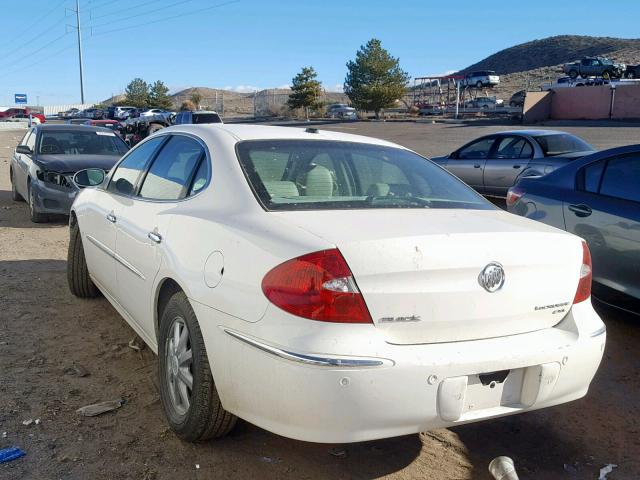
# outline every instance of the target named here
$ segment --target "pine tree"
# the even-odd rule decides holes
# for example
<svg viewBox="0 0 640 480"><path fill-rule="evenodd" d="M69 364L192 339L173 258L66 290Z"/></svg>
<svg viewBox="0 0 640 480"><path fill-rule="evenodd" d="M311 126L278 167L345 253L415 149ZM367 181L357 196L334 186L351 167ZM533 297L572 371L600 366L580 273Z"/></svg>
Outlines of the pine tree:
<svg viewBox="0 0 640 480"><path fill-rule="evenodd" d="M317 79L317 74L312 67L303 67L301 71L292 80L291 93L288 99L288 105L291 109L304 108L306 117L308 120L308 112L309 108L316 108L321 105L320 100L322 92L321 84Z"/></svg>
<svg viewBox="0 0 640 480"><path fill-rule="evenodd" d="M409 75L400 68L398 59L391 56L388 51L382 48L380 40L372 39L357 52L355 61L348 61L347 66L348 71L344 84L344 91L355 107L363 110L374 111L377 119L381 109L393 106L405 93L409 80Z"/></svg>
<svg viewBox="0 0 640 480"><path fill-rule="evenodd" d="M140 108L144 108L149 106L149 86L142 78L134 78L127 86L125 90L125 98L128 105Z"/></svg>
<svg viewBox="0 0 640 480"><path fill-rule="evenodd" d="M157 80L149 89L149 104L154 107L168 110L173 107L173 103L171 97L168 95L169 89L161 80Z"/></svg>

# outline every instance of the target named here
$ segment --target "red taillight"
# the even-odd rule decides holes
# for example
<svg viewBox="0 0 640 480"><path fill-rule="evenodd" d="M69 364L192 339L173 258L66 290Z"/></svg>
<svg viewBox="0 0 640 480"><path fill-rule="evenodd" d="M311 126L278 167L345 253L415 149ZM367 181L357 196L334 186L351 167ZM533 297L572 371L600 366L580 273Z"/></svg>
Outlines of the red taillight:
<svg viewBox="0 0 640 480"><path fill-rule="evenodd" d="M575 296L573 303L578 303L587 300L591 296L592 276L592 263L589 249L585 241L582 241L583 253L582 263L580 271L580 277L577 290Z"/></svg>
<svg viewBox="0 0 640 480"><path fill-rule="evenodd" d="M511 187L508 191L506 199L506 203L507 207L510 207L516 204L524 194L525 193L522 189L515 187Z"/></svg>
<svg viewBox="0 0 640 480"><path fill-rule="evenodd" d="M343 323L373 323L363 298L356 285L349 267L338 249L332 249L312 253L287 261L277 266L267 273L262 282L262 289L267 298L276 306L294 315L314 320Z"/></svg>

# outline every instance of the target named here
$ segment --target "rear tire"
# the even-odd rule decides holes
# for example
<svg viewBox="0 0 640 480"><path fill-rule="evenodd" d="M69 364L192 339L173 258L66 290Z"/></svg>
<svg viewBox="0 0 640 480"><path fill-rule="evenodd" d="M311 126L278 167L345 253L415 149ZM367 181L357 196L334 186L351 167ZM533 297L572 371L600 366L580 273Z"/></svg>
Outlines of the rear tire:
<svg viewBox="0 0 640 480"><path fill-rule="evenodd" d="M70 228L70 240L68 249L67 266L67 278L70 291L75 296L81 298L92 298L99 295L99 291L91 279L88 270L79 227L76 221L72 218L72 224Z"/></svg>
<svg viewBox="0 0 640 480"><path fill-rule="evenodd" d="M32 189L30 184L28 184L28 201L30 216L30 220L34 223L44 223L48 222L48 215L42 213L38 211L35 202L35 194Z"/></svg>
<svg viewBox="0 0 640 480"><path fill-rule="evenodd" d="M172 295L161 314L159 342L158 347L160 392L162 405L170 427L181 439L192 442L222 437L230 433L238 418L225 410L222 406L210 368L204 342L196 316L186 296L181 290Z"/></svg>

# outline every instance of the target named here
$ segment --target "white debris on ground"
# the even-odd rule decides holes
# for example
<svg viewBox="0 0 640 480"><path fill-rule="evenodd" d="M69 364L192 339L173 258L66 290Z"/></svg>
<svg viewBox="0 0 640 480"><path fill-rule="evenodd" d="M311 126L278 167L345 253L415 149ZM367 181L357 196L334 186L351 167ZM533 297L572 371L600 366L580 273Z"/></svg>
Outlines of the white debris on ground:
<svg viewBox="0 0 640 480"><path fill-rule="evenodd" d="M607 480L607 475L613 471L613 469L618 467L618 465L614 464L607 464L607 465L601 468L599 474L598 480Z"/></svg>

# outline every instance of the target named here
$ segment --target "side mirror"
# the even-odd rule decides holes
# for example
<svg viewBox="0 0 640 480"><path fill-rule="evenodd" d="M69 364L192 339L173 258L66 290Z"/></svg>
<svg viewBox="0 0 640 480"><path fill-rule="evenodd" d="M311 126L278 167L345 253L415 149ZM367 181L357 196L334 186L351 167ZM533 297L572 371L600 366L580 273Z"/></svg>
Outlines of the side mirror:
<svg viewBox="0 0 640 480"><path fill-rule="evenodd" d="M115 185L118 192L124 195L131 195L133 192L134 188L133 184L124 178L121 178L116 181Z"/></svg>
<svg viewBox="0 0 640 480"><path fill-rule="evenodd" d="M453 159L457 159L458 158L458 154L457 151L455 151L449 154L449 158Z"/></svg>
<svg viewBox="0 0 640 480"><path fill-rule="evenodd" d="M106 172L104 170L97 168L90 168L88 169L80 170L73 176L73 180L74 184L80 188L90 187L94 187L102 184L106 176Z"/></svg>
<svg viewBox="0 0 640 480"><path fill-rule="evenodd" d="M33 152L29 146L25 145L18 145L15 150L16 152L17 153L22 154L31 155Z"/></svg>

